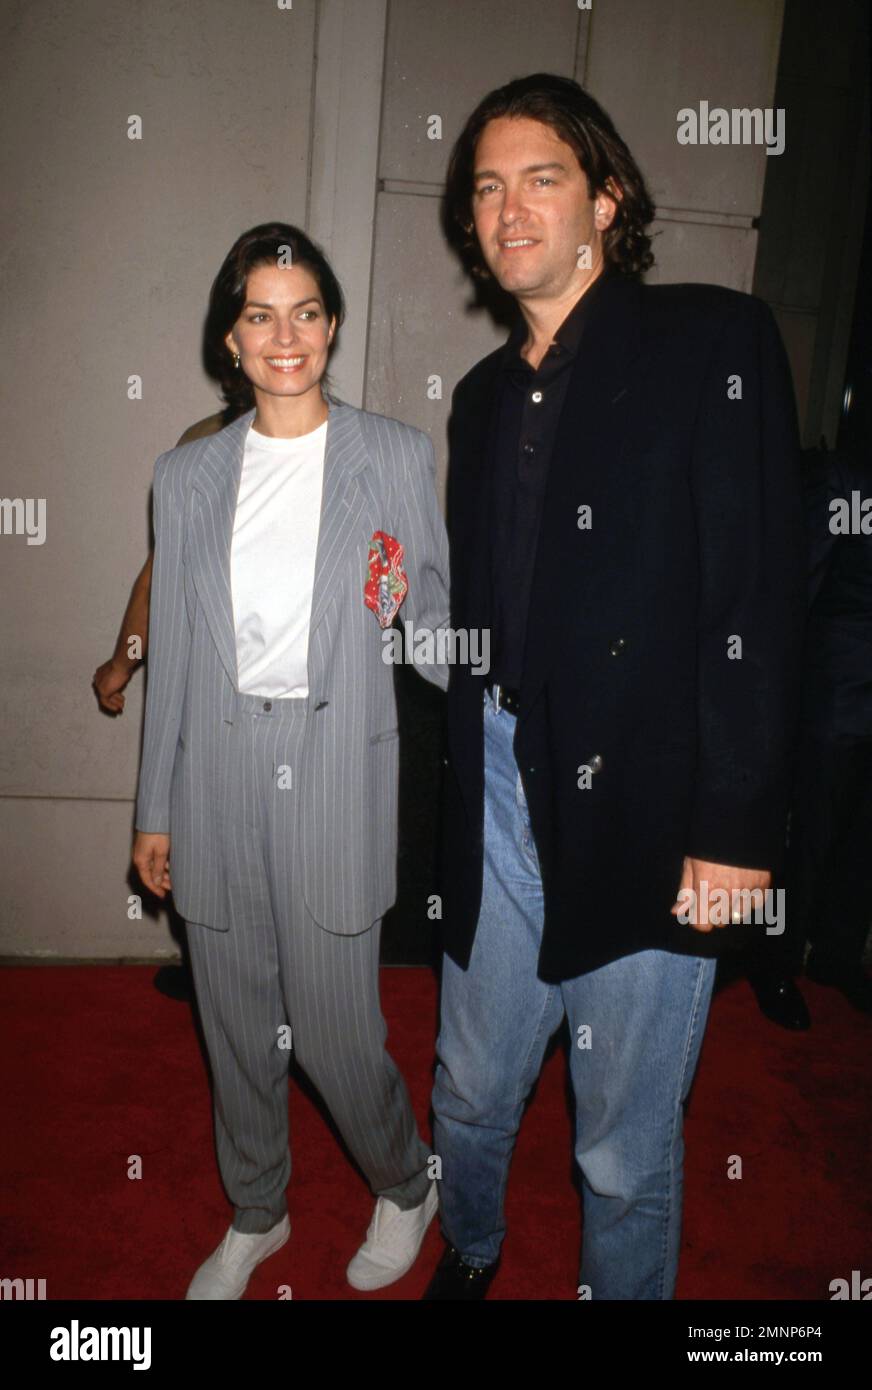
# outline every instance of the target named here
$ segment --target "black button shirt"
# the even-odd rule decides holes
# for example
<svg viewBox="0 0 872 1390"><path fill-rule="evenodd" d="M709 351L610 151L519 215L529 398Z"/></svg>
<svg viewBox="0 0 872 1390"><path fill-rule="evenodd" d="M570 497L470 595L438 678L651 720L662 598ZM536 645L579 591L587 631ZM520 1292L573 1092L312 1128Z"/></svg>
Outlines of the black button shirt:
<svg viewBox="0 0 872 1390"><path fill-rule="evenodd" d="M572 368L578 354L590 302L609 272L605 270L574 306L556 332L553 340L536 371L520 354L528 335L526 321L520 317L504 347L497 413L497 435L491 482L492 515L491 548L492 620L490 681L515 689L520 689L535 556L548 468Z"/></svg>

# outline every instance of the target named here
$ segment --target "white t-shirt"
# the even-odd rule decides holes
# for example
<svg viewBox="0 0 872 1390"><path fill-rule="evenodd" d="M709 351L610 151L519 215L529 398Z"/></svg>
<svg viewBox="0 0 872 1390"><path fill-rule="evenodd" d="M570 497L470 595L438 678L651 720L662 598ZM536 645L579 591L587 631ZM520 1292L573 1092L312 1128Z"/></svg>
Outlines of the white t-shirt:
<svg viewBox="0 0 872 1390"><path fill-rule="evenodd" d="M327 425L326 420L316 430L294 439L268 437L248 427L231 546L231 585L240 691L274 698L305 697L308 693L307 655L322 494Z"/></svg>

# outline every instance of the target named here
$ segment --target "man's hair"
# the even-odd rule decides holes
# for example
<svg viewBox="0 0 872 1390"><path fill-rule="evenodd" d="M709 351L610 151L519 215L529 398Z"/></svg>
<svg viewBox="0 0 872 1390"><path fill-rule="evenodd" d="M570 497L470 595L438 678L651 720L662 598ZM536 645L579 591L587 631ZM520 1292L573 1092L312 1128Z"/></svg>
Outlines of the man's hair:
<svg viewBox="0 0 872 1390"><path fill-rule="evenodd" d="M546 124L573 149L587 178L590 197L610 192L609 180L621 194L611 226L603 233L603 252L606 265L629 277L638 277L655 262L646 228L656 212L639 169L608 115L582 87L570 79L542 72L514 80L486 95L470 116L453 149L448 166L443 217L445 231L470 273L481 280L490 278L475 232L472 210L474 164L477 144L486 125L493 119L526 117Z"/></svg>
<svg viewBox="0 0 872 1390"><path fill-rule="evenodd" d="M235 368L225 338L238 320L245 302L248 273L256 266L277 264L280 253L288 264L305 267L312 275L318 286L328 319L336 318L336 331L327 353L332 355L345 314L344 299L340 284L324 254L300 229L290 224L272 222L259 225L243 233L230 249L212 285L204 333L204 364L209 375L221 385L223 398L227 407L225 414L234 417L254 407L255 399L252 384L243 372Z"/></svg>

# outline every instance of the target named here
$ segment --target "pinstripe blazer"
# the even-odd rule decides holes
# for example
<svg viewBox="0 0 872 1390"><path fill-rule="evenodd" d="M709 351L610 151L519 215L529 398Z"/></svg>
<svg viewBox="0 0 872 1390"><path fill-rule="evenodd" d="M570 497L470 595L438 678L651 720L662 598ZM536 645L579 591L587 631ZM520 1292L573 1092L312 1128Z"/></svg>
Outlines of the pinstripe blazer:
<svg viewBox="0 0 872 1390"><path fill-rule="evenodd" d="M369 542L375 530L384 530L403 543L409 589L398 616L420 628L448 626L447 540L435 492L435 460L429 436L405 424L330 399L308 653L309 710L300 767L292 769L293 794L299 797L304 899L316 922L333 933L354 934L366 929L392 905L396 896L398 734L392 665L384 663L382 629L364 600ZM176 908L186 919L231 930L219 834L235 696L238 685L230 571L230 551L246 434L255 413L252 409L215 435L167 451L156 461L153 492L155 551L150 604L147 695L135 824L138 830L170 834L170 869ZM441 688L447 687L447 666L416 667Z"/></svg>

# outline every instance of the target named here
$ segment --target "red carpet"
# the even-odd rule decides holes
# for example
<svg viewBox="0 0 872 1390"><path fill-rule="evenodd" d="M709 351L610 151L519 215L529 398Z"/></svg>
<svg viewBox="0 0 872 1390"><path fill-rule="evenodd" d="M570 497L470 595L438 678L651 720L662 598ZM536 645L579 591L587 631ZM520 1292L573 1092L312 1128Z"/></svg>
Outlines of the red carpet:
<svg viewBox="0 0 872 1390"><path fill-rule="evenodd" d="M196 1267L217 1244L230 1220L213 1155L209 1090L189 1007L155 992L153 967L13 967L0 971L0 1006L3 1018L3 1213L0 1219L0 1276L46 1278L48 1299L181 1299ZM684 1242L677 1297L685 1299L827 1299L829 1281L859 1268L869 1275L872 1222L868 1175L870 1125L869 1024L833 991L802 983L815 1023L809 1034L790 1035L760 1017L749 987L740 980L716 995L688 1116ZM254 1275L245 1298L275 1299L279 1285L290 1285L293 1299L418 1298L443 1247L434 1225L416 1267L403 1281L378 1295L359 1295L344 1282L344 1268L366 1232L373 1201L313 1103L293 1084L290 1097L293 1170L289 1191L292 1234L289 1244ZM519 1138L507 1200L509 1233L492 1298L571 1299L576 1295L581 1206L571 1178L571 1130L566 1101L564 1054L559 1048L547 1062ZM408 1081L422 1131L426 1136L436 1005L436 981L426 969L385 969L383 997L391 1050ZM142 1180L127 1178L129 1156L142 1156ZM742 1180L726 1177L731 1154L742 1158Z"/></svg>

